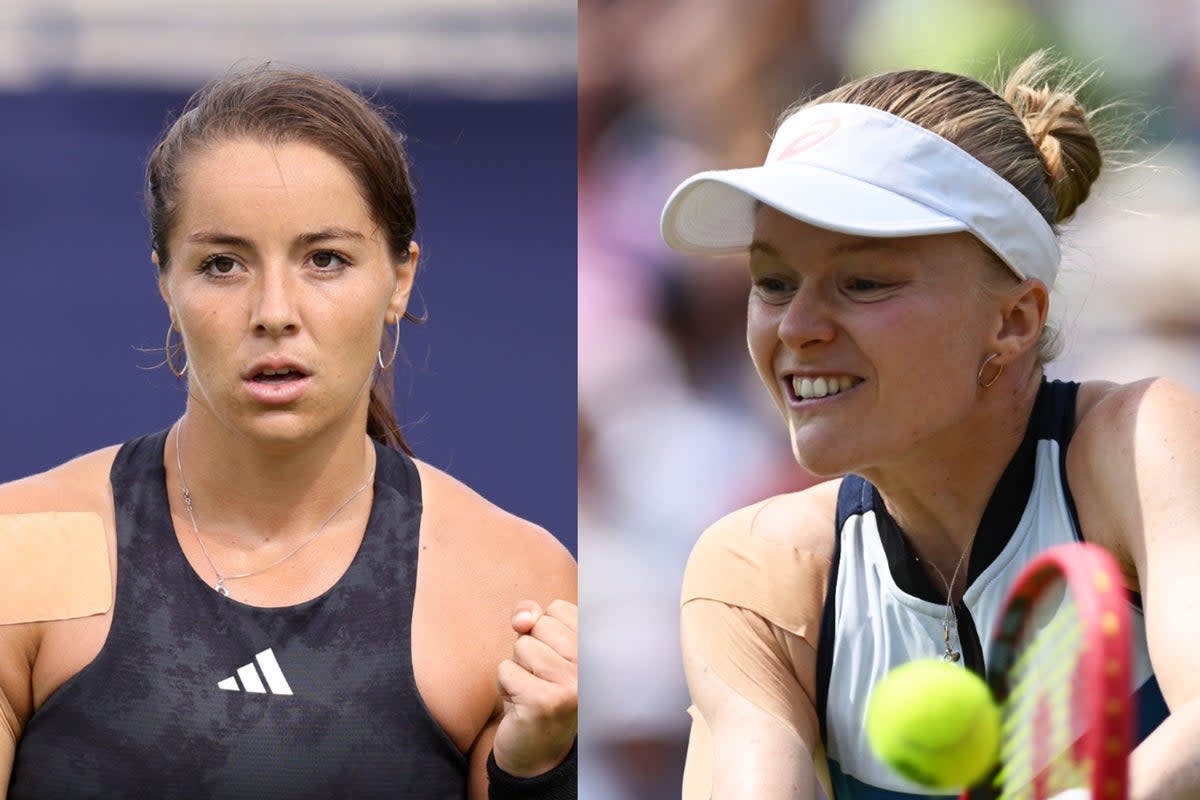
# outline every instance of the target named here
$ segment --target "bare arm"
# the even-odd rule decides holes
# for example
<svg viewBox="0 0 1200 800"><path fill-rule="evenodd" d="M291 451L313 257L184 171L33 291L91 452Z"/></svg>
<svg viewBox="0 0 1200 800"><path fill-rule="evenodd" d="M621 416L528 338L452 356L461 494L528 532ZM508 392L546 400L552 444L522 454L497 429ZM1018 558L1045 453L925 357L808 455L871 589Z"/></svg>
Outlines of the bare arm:
<svg viewBox="0 0 1200 800"><path fill-rule="evenodd" d="M0 734L0 800L7 797L7 789L11 775L11 771L15 754L15 741L7 730L2 730Z"/></svg>
<svg viewBox="0 0 1200 800"><path fill-rule="evenodd" d="M532 778L552 771L570 754L576 734L578 699L577 676L577 607L571 602L555 598L544 610L536 602L525 600L517 604L513 625L519 636L510 656L497 666L497 685L501 700L499 712L491 719L473 744L469 755L469 797L473 800L486 800L488 793L487 761L490 753L504 773L519 778Z"/></svg>
<svg viewBox="0 0 1200 800"><path fill-rule="evenodd" d="M1131 797L1135 800L1162 800L1200 797L1200 671L1200 622L1195 613L1196 586L1200 583L1200 534L1195 525L1200 516L1200 398L1176 386L1155 384L1142 397L1132 434L1137 494L1126 507L1140 510L1140 515L1126 521L1127 542L1137 568L1145 612L1149 652L1161 690L1172 714L1137 750L1131 762Z"/></svg>
<svg viewBox="0 0 1200 800"><path fill-rule="evenodd" d="M480 734L468 755L469 764L468 785L468 800L487 800L488 786L486 771L487 758L491 750L497 727L500 721L500 717L496 715L488 724Z"/></svg>
<svg viewBox="0 0 1200 800"><path fill-rule="evenodd" d="M425 503L421 531L421 550L413 615L414 673L427 707L467 757L469 800L486 800L488 793L487 761L491 753L508 775L520 777L544 774L568 755L574 738L577 705L575 684L577 645L574 604L577 596L576 564L565 548L546 531L499 509L460 482L418 460Z"/></svg>
<svg viewBox="0 0 1200 800"><path fill-rule="evenodd" d="M1167 381L1149 381L1117 389L1101 400L1080 428L1082 448L1071 457L1086 459L1079 466L1087 494L1079 500L1085 532L1098 531L1099 539L1136 570L1145 612L1148 648L1158 682L1172 715L1136 749L1130 764L1132 800L1165 800L1200 797L1200 653L1200 619L1195 612L1196 587L1200 584L1200 534L1195 525L1200 516L1200 397Z"/></svg>
<svg viewBox="0 0 1200 800"><path fill-rule="evenodd" d="M487 761L491 753L498 768L508 775L525 780L551 772L570 754L577 729L578 611L574 603L577 590L575 561L541 530L546 543L538 557L525 550L525 559L530 562L532 579L524 582L522 597L510 607L510 625L517 638L506 650L503 659L493 666L498 694L498 713L488 723L472 747L470 758L470 798L484 800L488 796Z"/></svg>
<svg viewBox="0 0 1200 800"><path fill-rule="evenodd" d="M6 797L15 756L16 743L22 723L13 705L19 686L29 684L28 658L18 637L27 626L0 625L0 800Z"/></svg>

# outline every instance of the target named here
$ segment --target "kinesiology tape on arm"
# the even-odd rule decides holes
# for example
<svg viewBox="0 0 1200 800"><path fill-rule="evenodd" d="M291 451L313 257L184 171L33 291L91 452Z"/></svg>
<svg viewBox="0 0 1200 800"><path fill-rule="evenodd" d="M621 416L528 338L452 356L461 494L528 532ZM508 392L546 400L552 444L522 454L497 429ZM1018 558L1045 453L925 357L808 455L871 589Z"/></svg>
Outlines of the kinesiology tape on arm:
<svg viewBox="0 0 1200 800"><path fill-rule="evenodd" d="M684 605L682 611L689 641L705 662L722 681L753 705L775 717L811 746L818 729L814 700L803 688L796 672L813 667L813 651L806 641L776 627L750 610L711 600L693 600Z"/></svg>

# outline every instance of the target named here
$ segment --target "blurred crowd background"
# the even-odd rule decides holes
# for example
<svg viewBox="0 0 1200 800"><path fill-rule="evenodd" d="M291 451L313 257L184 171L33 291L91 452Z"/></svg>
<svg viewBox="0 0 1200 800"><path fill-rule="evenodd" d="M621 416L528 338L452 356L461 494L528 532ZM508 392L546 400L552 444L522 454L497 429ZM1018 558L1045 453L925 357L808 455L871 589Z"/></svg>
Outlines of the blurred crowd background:
<svg viewBox="0 0 1200 800"><path fill-rule="evenodd" d="M1200 392L1200 90L1200 5L1191 0L581 0L579 7L579 515L583 571L582 786L586 800L656 800L678 796L689 718L678 644L677 601L687 554L703 528L737 506L812 483L793 463L784 431L744 352L744 320L748 275L739 259L687 261L664 246L657 231L661 206L678 181L699 170L761 164L778 115L787 105L853 77L899 68L940 68L990 79L1034 50L1046 46L1096 75L1085 96L1089 103L1122 102L1108 117L1125 130L1124 169L1109 169L1064 235L1065 264L1051 304L1066 341L1065 354L1047 368L1051 377L1124 381L1155 374L1169 376Z"/></svg>
<svg viewBox="0 0 1200 800"><path fill-rule="evenodd" d="M87 451L168 427L184 409L183 385L161 366L168 317L157 292L142 204L143 170L152 145L195 88L229 71L268 62L314 70L348 83L387 107L405 136L412 165L422 257L412 309L429 312L427 325L402 325L402 353L397 372L397 413L418 456L460 478L496 503L553 531L569 548L575 545L575 315L576 11L556 0L208 0L199 4L153 0L3 0L0 9L0 224L7 250L0 294L0 482L37 472Z"/></svg>

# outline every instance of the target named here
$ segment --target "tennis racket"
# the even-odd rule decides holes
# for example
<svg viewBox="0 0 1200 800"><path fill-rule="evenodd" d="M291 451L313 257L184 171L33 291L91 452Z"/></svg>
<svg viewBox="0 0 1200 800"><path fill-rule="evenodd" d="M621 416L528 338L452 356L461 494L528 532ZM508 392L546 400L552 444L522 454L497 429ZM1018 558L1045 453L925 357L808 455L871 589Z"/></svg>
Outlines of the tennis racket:
<svg viewBox="0 0 1200 800"><path fill-rule="evenodd" d="M1124 579L1113 557L1098 545L1075 543L1050 548L1028 563L1011 587L1000 615L988 658L989 682L1002 716L1000 757L997 769L984 783L963 793L963 800L1045 800L1073 789L1086 789L1094 800L1125 800L1127 796L1127 759L1131 748L1134 713L1131 689L1131 617Z"/></svg>

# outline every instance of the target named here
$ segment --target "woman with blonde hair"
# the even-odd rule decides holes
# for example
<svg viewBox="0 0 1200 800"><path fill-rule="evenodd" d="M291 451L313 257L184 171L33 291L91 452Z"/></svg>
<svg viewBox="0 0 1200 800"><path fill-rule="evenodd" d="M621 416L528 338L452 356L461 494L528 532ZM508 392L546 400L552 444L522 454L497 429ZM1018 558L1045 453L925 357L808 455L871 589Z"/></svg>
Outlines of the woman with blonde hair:
<svg viewBox="0 0 1200 800"><path fill-rule="evenodd" d="M1170 381L1153 379L1126 385L1048 381L1043 372L1056 338L1045 322L1059 261L1058 228L1088 196L1103 161L1088 115L1070 90L1045 85L1051 66L1035 55L1017 69L1000 94L968 77L932 71L899 71L853 81L792 110L780 123L763 167L700 173L678 187L662 214L667 243L688 254L748 253L751 280L746 333L752 362L786 423L796 461L815 475L836 478L802 492L774 497L733 513L707 530L690 556L682 597L682 637L694 719L683 795L689 800L768 800L813 797L815 775L832 799L934 797L873 758L862 723L872 686L901 662L938 656L980 673L999 604L1017 572L1039 551L1078 539L1102 545L1116 557L1141 601L1135 610L1139 744L1131 761L1132 798L1200 797L1200 627L1184 609L1200 574L1200 541L1191 531L1200 507L1200 398Z"/></svg>

